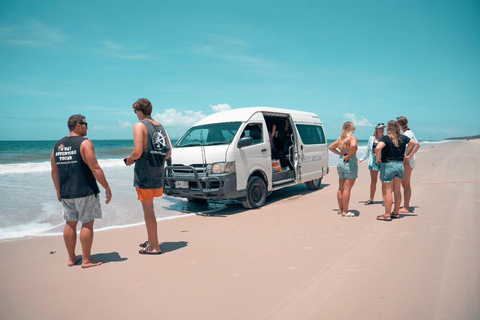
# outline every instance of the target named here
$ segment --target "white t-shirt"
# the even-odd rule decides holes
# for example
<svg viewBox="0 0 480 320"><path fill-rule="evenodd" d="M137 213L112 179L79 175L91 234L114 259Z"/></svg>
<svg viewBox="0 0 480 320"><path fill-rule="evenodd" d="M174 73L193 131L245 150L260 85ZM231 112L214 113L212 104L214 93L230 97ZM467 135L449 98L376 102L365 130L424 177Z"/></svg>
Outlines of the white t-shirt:
<svg viewBox="0 0 480 320"><path fill-rule="evenodd" d="M413 140L418 142L418 141L415 136L412 130L408 130L402 133L406 136ZM416 159L414 154L409 160L409 164L411 168L414 168L416 163ZM408 149L408 144L406 147L405 153L407 153Z"/></svg>

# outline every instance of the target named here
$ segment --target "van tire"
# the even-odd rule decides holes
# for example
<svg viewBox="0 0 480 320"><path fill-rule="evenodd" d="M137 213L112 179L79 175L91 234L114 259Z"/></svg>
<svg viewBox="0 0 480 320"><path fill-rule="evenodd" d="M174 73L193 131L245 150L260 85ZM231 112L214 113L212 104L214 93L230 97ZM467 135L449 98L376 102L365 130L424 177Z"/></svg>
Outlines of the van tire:
<svg viewBox="0 0 480 320"><path fill-rule="evenodd" d="M306 182L306 185L309 190L318 190L320 188L321 184L322 178L318 179L316 179Z"/></svg>
<svg viewBox="0 0 480 320"><path fill-rule="evenodd" d="M253 176L248 179L246 193L247 191L245 200L240 201L245 208L251 209L260 207L264 205L266 199L267 193L266 185L264 180L257 176Z"/></svg>

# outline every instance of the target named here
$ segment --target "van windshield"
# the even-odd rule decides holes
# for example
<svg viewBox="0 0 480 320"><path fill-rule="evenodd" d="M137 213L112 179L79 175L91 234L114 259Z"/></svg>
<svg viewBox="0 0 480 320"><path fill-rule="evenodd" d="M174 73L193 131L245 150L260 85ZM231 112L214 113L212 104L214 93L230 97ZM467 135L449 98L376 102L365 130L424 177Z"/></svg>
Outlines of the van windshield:
<svg viewBox="0 0 480 320"><path fill-rule="evenodd" d="M199 126L193 127L188 130L178 141L175 145L175 147L184 147L199 146L203 145L206 146L215 145L230 144L235 136L242 122L229 122L227 123L218 123Z"/></svg>

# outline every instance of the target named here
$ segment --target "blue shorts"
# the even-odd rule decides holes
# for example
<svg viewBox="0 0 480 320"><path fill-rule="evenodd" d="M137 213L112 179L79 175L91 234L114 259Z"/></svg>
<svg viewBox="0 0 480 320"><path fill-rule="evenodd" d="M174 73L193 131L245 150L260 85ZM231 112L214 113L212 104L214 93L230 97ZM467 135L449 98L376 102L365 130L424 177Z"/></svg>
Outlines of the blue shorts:
<svg viewBox="0 0 480 320"><path fill-rule="evenodd" d="M372 165L369 165L368 168L369 170L374 171L380 171L381 167L380 168L380 163L377 163L376 160L377 160L376 155L373 155L373 160Z"/></svg>
<svg viewBox="0 0 480 320"><path fill-rule="evenodd" d="M344 157L345 156L340 156L337 165L337 170L339 177L339 179L356 179L358 175L358 165L356 156L352 156L350 160L349 161L345 163L343 159Z"/></svg>
<svg viewBox="0 0 480 320"><path fill-rule="evenodd" d="M403 161L393 161L391 162L381 163L380 178L381 182L388 182L386 183L393 181L396 177L400 179L404 179L404 168Z"/></svg>

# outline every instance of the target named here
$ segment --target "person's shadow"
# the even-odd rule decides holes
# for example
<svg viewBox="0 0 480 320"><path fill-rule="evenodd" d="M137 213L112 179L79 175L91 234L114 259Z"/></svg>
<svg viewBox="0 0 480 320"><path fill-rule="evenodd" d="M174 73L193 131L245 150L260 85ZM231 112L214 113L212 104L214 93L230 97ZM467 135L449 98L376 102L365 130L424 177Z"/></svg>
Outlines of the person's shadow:
<svg viewBox="0 0 480 320"><path fill-rule="evenodd" d="M129 259L127 258L122 258L118 252L111 252L109 253L102 253L94 254L91 256L93 260L100 261L102 261L104 264L112 262L121 262Z"/></svg>
<svg viewBox="0 0 480 320"><path fill-rule="evenodd" d="M168 252L170 252L186 247L188 244L188 242L184 241L179 241L177 242L162 242L160 245L162 253L162 255Z"/></svg>

